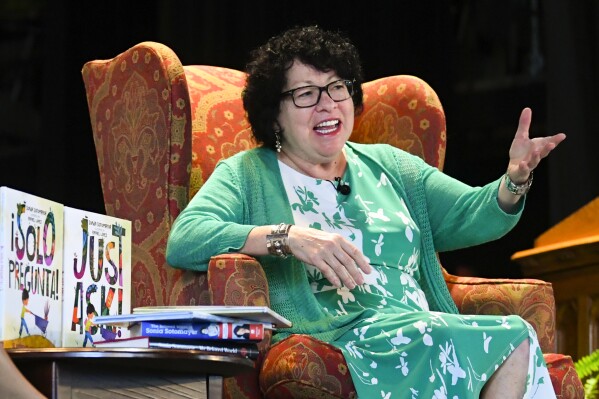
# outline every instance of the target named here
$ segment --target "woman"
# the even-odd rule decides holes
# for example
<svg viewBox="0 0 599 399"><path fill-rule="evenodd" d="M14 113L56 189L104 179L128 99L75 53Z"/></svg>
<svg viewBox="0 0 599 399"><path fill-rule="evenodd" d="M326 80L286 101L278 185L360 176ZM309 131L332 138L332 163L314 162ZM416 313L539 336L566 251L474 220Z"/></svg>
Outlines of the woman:
<svg viewBox="0 0 599 399"><path fill-rule="evenodd" d="M426 165L421 159L386 145L361 145L349 142L355 115L362 108L362 74L358 55L353 45L340 35L313 27L292 29L270 40L252 54L243 101L255 138L262 146L224 160L178 218L168 239L167 260L172 266L204 271L211 255L229 252L239 252L258 257L269 280L271 307L293 322L293 329L279 331L273 338L276 342L293 333L306 333L337 346L345 356L359 397L468 398L474 397L555 398L533 329L519 317L459 316L444 282L435 252L456 249L498 238L510 230L519 219L535 166L566 137L562 134L543 138L528 139L531 111L524 109L509 153L510 159L505 176L483 187L471 188Z"/></svg>

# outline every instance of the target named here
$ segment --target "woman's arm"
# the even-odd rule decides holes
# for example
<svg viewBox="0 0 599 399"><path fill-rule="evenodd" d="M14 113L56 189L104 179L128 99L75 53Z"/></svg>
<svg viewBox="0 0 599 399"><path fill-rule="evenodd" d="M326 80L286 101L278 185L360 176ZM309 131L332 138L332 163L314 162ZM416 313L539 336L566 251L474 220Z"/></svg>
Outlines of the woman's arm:
<svg viewBox="0 0 599 399"><path fill-rule="evenodd" d="M519 219L524 206L524 200L517 202L510 212L506 212L499 206L498 197L499 188L503 181L503 177L481 187L473 187L463 183L431 167L427 167L423 172L424 188L431 229L436 250L440 252L477 245L500 238L515 226Z"/></svg>
<svg viewBox="0 0 599 399"><path fill-rule="evenodd" d="M249 233L255 226L248 224L247 205L237 175L227 164L221 163L215 169L210 177L177 218L169 235L166 254L167 262L174 267L205 271L210 257L219 254L239 251L243 246Z"/></svg>
<svg viewBox="0 0 599 399"><path fill-rule="evenodd" d="M204 271L211 256L224 253L236 252L254 256L269 255L266 244L267 235L271 234L275 226L269 225L258 226L251 223L247 194L241 184L239 177L227 163L221 163L179 216L176 221L169 236L166 257L169 264L175 267ZM294 257L320 269L325 277L336 286L343 284L350 288L363 282L363 277L358 268L365 273L371 272L369 262L360 251L340 235L304 227L292 226L288 233L288 243Z"/></svg>
<svg viewBox="0 0 599 399"><path fill-rule="evenodd" d="M437 250L442 251L477 245L500 237L506 233L517 223L524 205L523 195L515 195L507 189L505 176L482 187L471 187L448 176L431 167L426 167L423 172L423 178L432 230ZM506 173L515 184L524 183L542 158L546 157L566 136L562 133L552 136L530 139L528 134L531 118L531 110L527 108L522 111L517 131L509 152L510 160Z"/></svg>

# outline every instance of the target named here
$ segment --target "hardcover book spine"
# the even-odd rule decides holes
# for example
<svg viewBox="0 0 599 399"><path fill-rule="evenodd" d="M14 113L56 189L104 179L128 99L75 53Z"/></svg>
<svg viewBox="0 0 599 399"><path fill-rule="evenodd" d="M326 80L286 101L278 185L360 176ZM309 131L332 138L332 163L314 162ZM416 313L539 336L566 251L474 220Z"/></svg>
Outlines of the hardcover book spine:
<svg viewBox="0 0 599 399"><path fill-rule="evenodd" d="M100 325L95 322L94 318L99 315L118 315L131 313L131 222L126 220L69 207L65 207L64 264L63 345L67 347L93 347L95 341L110 340L129 337L127 328Z"/></svg>
<svg viewBox="0 0 599 399"><path fill-rule="evenodd" d="M208 354L218 354L243 357L254 360L258 358L259 352L257 345L255 343L239 344L222 341L218 343L212 342L194 341L174 340L155 338L149 338L149 348L177 349L202 351Z"/></svg>
<svg viewBox="0 0 599 399"><path fill-rule="evenodd" d="M251 341L261 341L264 337L264 326L260 323L234 323L212 322L186 322L160 323L143 321L130 328L130 331L133 336L144 336L160 338L185 339L218 340Z"/></svg>
<svg viewBox="0 0 599 399"><path fill-rule="evenodd" d="M0 268L1 272L0 287L0 336L4 347L61 347L62 305L63 213L63 204L5 187L0 187L0 196L2 204L0 208Z"/></svg>

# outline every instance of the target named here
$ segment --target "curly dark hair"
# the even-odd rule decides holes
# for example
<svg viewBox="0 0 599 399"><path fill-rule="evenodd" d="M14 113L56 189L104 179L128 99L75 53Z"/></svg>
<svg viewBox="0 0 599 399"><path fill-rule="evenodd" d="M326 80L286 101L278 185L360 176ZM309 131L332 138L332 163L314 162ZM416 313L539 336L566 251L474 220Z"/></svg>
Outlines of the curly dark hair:
<svg viewBox="0 0 599 399"><path fill-rule="evenodd" d="M362 111L363 95L361 85L363 81L361 62L356 48L350 41L339 33L323 30L317 26L294 27L271 39L252 52L250 61L245 68L248 75L245 87L242 94L243 104L255 138L257 143L269 148L275 149L275 123L278 117L280 110L281 93L286 83L286 74L296 59L323 72L335 71L341 78L354 81L354 93L352 97L356 115Z"/></svg>

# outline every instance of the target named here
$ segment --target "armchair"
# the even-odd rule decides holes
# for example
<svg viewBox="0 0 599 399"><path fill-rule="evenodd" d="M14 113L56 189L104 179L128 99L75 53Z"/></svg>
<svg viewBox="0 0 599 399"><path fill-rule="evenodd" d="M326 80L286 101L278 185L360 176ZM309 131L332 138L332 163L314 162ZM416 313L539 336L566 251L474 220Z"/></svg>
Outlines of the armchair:
<svg viewBox="0 0 599 399"><path fill-rule="evenodd" d="M106 213L133 221L133 306L187 304L269 305L268 285L259 263L249 256L234 254L216 256L211 260L207 273L176 270L165 262L166 240L175 218L210 175L219 160L255 146L243 108L240 95L245 79L244 72L212 66L183 66L173 51L160 43L143 42L109 60L97 60L86 63L82 70L101 177ZM411 76L392 76L364 84L364 111L356 120L352 141L368 143L386 142L418 155L430 164L443 169L446 145L445 118L438 96L424 81ZM270 347L269 337L261 343L262 354L253 373L225 380L225 397L232 398L320 397L333 398L355 397L355 392L341 353L331 345L297 334ZM464 278L445 274L445 279L461 313L480 314L519 314L534 326L549 364L551 378L559 398L583 398L583 390L569 356L551 355L555 348L555 304L550 283L530 279L522 280Z"/></svg>

